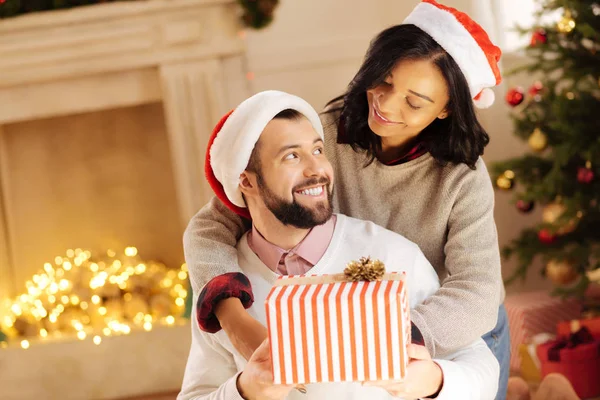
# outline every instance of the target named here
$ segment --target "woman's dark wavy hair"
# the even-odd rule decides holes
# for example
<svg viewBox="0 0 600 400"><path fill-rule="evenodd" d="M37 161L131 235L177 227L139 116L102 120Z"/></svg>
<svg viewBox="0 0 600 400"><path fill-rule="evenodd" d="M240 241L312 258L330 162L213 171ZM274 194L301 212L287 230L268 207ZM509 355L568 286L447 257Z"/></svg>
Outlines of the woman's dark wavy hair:
<svg viewBox="0 0 600 400"><path fill-rule="evenodd" d="M483 154L484 147L489 143L489 136L477 120L472 99L467 82L460 68L448 53L426 33L416 26L407 24L394 26L381 32L371 43L361 67L349 85L346 93L330 101L328 106L344 99L343 106L328 108L327 113L341 110L341 117L344 122L344 142L349 143L356 152L360 149L366 150L370 158L366 165L370 165L381 150L381 138L373 133L369 127L367 120L369 112L366 91L382 83L397 63L403 60L429 60L437 66L446 80L449 92L449 101L446 108L450 115L444 119L436 119L419 134L420 139L424 141L430 154L441 164L452 163L463 163L474 169L479 156Z"/></svg>

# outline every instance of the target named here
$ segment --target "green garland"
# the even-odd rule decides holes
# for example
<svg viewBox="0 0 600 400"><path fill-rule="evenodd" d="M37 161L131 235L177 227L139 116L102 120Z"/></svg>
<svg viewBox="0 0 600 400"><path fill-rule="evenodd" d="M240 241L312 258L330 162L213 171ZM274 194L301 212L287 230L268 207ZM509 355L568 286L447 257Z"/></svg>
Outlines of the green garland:
<svg viewBox="0 0 600 400"><path fill-rule="evenodd" d="M93 4L105 3L119 1L125 1L123 0L0 0L0 18L9 18L28 13L52 10L64 9Z"/></svg>
<svg viewBox="0 0 600 400"><path fill-rule="evenodd" d="M276 8L280 0L237 0L244 10L242 17L243 22L247 26L256 29L260 29L266 27L272 22L275 8Z"/></svg>
<svg viewBox="0 0 600 400"><path fill-rule="evenodd" d="M0 0L0 19L13 17L24 14L43 11L64 9L87 5L123 1L135 1L133 0ZM269 25L273 19L275 9L280 0L237 0L243 9L242 21L248 27L256 29L260 29Z"/></svg>

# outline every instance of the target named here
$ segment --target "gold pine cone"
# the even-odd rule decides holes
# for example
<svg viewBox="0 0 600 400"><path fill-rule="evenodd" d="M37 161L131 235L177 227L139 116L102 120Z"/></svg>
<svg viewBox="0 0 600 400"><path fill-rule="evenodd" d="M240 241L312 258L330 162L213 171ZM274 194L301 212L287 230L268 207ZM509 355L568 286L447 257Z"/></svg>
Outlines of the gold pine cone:
<svg viewBox="0 0 600 400"><path fill-rule="evenodd" d="M385 265L379 260L371 260L370 257L363 257L358 261L352 261L348 263L344 271L344 273L349 281L373 281L381 278L385 272Z"/></svg>

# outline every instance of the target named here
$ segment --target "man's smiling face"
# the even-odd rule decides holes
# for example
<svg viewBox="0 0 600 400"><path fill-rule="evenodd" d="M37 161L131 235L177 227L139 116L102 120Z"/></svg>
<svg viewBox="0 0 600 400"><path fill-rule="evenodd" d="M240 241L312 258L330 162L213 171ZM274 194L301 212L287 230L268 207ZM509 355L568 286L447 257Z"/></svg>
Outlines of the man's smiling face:
<svg viewBox="0 0 600 400"><path fill-rule="evenodd" d="M258 189L257 193L265 207L271 211L282 223L300 228L309 228L325 223L332 215L332 201L333 169L324 154L323 141L311 124L304 116L294 119L276 118L269 122L263 131L256 146L257 170L248 174Z"/></svg>

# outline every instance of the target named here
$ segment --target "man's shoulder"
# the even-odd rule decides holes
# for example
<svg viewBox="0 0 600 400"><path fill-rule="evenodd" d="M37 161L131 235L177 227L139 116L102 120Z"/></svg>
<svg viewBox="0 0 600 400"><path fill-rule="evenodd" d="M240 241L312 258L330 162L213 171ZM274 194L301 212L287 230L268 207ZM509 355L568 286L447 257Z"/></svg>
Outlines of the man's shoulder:
<svg viewBox="0 0 600 400"><path fill-rule="evenodd" d="M396 249L402 251L419 251L418 245L400 234L385 228L371 221L358 219L341 214L336 214L339 220L344 222L345 240L355 241L363 243L368 240L374 248L382 247L388 249Z"/></svg>
<svg viewBox="0 0 600 400"><path fill-rule="evenodd" d="M340 240L340 246L343 251L343 258L355 260L361 257L370 257L381 261L386 265L386 270L390 272L397 271L397 272L404 271L411 275L415 272L415 267L417 266L422 253L418 245L398 233L389 230L372 222L341 215L338 215L338 221L341 221L340 227L343 231Z"/></svg>

